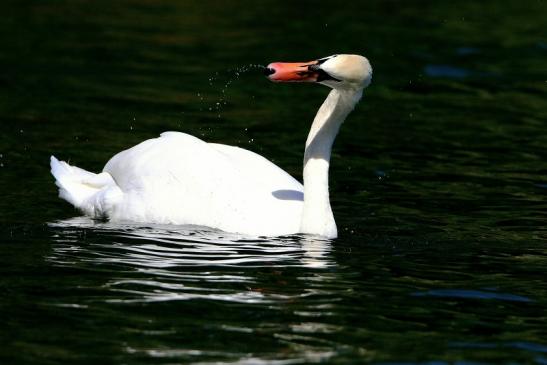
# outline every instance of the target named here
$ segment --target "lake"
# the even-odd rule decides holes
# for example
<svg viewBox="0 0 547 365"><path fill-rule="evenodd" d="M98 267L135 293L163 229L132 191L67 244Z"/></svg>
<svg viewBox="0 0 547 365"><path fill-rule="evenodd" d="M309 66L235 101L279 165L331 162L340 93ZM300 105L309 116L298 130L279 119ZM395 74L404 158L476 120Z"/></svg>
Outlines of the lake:
<svg viewBox="0 0 547 365"><path fill-rule="evenodd" d="M547 364L547 3L543 1L452 2L444 1L361 1L342 3L302 1L198 1L105 0L7 1L1 3L0 36L0 191L0 363L5 364L384 364ZM265 156L300 180L305 139L312 120L329 89L319 85L277 85L265 79L259 66L275 61L307 61L338 53L359 53L369 58L375 74L359 105L343 125L334 146L330 175L331 201L340 234L336 240L324 240L313 236L251 237L201 227L107 223L86 219L59 197L48 167L50 154L90 171L100 171L111 155L170 129L191 134L208 141L240 146Z"/></svg>

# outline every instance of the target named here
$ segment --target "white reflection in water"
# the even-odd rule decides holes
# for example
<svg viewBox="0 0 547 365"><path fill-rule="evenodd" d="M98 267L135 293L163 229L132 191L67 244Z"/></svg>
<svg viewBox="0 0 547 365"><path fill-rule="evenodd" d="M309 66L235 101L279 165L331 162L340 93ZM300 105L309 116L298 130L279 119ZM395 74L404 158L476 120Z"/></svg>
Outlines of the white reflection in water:
<svg viewBox="0 0 547 365"><path fill-rule="evenodd" d="M119 303L201 299L251 304L256 303L270 303L312 295L316 292L304 286L298 294L293 291L289 294L263 289L264 284L257 280L257 275L283 269L304 268L311 269L310 278L317 279L321 272L330 277L324 269L335 266L331 253L331 241L309 236L292 236L272 238L255 237L212 230L206 227L186 226L118 224L96 222L86 218L75 218L50 224L54 231L53 253L46 259L55 265L111 273L103 287L110 295L104 300Z"/></svg>

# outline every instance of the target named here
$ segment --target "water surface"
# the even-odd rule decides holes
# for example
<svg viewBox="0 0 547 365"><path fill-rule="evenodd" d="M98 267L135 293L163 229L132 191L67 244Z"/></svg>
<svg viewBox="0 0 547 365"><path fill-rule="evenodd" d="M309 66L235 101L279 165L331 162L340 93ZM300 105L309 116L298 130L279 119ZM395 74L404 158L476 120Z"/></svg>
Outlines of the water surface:
<svg viewBox="0 0 547 365"><path fill-rule="evenodd" d="M446 364L547 364L547 212L547 122L546 33L547 6L544 1L479 3L369 1L348 3L335 9L320 2L190 2L131 0L115 1L3 1L0 31L3 46L0 56L0 204L0 362L7 364L297 364L301 363ZM256 66L279 60L303 61L342 52L362 53L370 59L374 69L373 83L343 127L336 142L331 167L331 199L341 237L332 241L301 235L273 238L236 235L200 227L116 224L87 220L58 198L48 164L50 154L92 171L98 171L114 153L167 130L181 130L209 141L237 145L260 153L300 179L303 146L308 127L327 90L317 85L277 85L266 81Z"/></svg>

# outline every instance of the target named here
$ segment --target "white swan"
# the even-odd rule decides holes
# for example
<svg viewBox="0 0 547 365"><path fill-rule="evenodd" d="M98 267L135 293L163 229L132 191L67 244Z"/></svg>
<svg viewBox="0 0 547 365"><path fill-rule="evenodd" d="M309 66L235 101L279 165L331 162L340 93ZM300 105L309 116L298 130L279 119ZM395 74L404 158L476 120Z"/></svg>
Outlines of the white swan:
<svg viewBox="0 0 547 365"><path fill-rule="evenodd" d="M372 70L367 58L357 55L335 55L304 63L272 63L264 70L270 80L277 82L316 82L332 87L331 91L316 115L307 139L304 158L303 185L268 160L252 152L236 147L205 142L195 137L180 132L167 132L154 139L147 140L114 156L99 174L94 174L51 157L51 171L59 188L59 196L89 216L106 218L112 221L134 221L138 222L201 225L239 233L271 236L298 233L314 234L330 238L337 238L337 229L329 201L328 172L332 145L341 124L362 96L362 91L371 82Z"/></svg>

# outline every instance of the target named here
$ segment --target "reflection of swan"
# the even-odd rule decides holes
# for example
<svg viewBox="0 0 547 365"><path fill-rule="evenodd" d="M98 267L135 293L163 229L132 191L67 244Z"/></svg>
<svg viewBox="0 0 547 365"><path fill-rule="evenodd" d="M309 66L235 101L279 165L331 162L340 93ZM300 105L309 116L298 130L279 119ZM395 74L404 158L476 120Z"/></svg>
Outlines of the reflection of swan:
<svg viewBox="0 0 547 365"><path fill-rule="evenodd" d="M123 336L123 349L130 351L126 363L136 359L166 360L172 363L192 363L215 361L238 364L273 363L293 363L295 359L303 359L299 363L320 362L333 356L329 349L346 347L343 335L348 327L331 324L334 317L348 315L343 299L353 300L354 273L346 268L338 268L330 241L306 235L269 238L252 237L199 227L149 224L145 226L125 223L97 222L85 216L50 224L52 237L45 260L52 273L57 273L55 285L38 303L55 306L49 310L73 322L88 323L93 320L118 345ZM272 353L272 361L252 356L249 351L241 351L217 345L235 338L239 341L252 341L258 334L267 337L274 347L289 349L285 354ZM219 341L191 341L212 336Z"/></svg>
<svg viewBox="0 0 547 365"><path fill-rule="evenodd" d="M302 237L292 236L268 239L210 230L206 227L187 226L155 225L141 226L127 223L97 222L85 217L79 217L48 224L60 233L54 238L58 243L54 249L55 253L49 260L58 263L67 263L73 267L73 260L93 262L94 265L115 264L140 269L150 269L156 275L160 275L161 270L178 269L188 269L196 266L212 268L292 267L324 268L336 265L331 256L331 245L328 240L306 236ZM86 232L93 236L101 236L100 243L93 244L93 248L81 244L81 235Z"/></svg>
<svg viewBox="0 0 547 365"><path fill-rule="evenodd" d="M192 224L213 227L226 231L262 235L278 235L296 233L308 233L333 238L338 235L329 200L328 173L332 145L341 124L361 97L363 88L370 83L372 72L368 59L357 55L335 55L315 61L304 63L272 63L265 69L270 80L278 82L318 82L333 88L317 113L307 139L304 160L304 186L278 167L255 153L232 146L206 143L190 135L174 132L163 133L161 137L148 140L113 157L106 165L102 173L94 174L51 158L51 170L57 181L60 196L88 215L95 217L106 217L113 221L127 220L141 222Z"/></svg>

